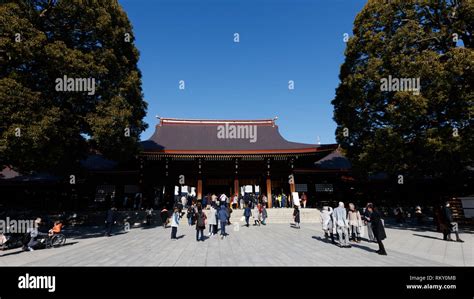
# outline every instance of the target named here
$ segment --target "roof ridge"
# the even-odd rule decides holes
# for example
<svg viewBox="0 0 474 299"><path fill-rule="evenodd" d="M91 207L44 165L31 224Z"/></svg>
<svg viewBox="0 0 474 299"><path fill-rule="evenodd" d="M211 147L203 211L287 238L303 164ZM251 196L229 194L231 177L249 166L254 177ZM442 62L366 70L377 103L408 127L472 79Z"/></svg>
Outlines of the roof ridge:
<svg viewBox="0 0 474 299"><path fill-rule="evenodd" d="M201 119L179 118L171 118L159 117L160 125L167 124L265 124L275 126L275 122L276 118L272 119L262 119L242 120L244 119L239 120L233 119L235 120L227 119L228 120L220 119Z"/></svg>

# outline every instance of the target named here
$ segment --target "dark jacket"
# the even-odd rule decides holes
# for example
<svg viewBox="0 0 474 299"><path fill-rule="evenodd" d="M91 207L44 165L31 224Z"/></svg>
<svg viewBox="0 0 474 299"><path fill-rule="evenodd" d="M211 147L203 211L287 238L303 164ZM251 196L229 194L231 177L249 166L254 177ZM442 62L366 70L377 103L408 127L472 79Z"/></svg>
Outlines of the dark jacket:
<svg viewBox="0 0 474 299"><path fill-rule="evenodd" d="M445 224L449 224L453 222L452 212L451 212L450 208L445 206L442 210L442 220Z"/></svg>
<svg viewBox="0 0 474 299"><path fill-rule="evenodd" d="M110 208L107 212L106 221L108 223L114 223L116 220L116 215L115 210L111 209Z"/></svg>
<svg viewBox="0 0 474 299"><path fill-rule="evenodd" d="M229 214L226 207L222 206L219 210L217 214L218 215L218 219L222 222L227 222L227 220L229 216Z"/></svg>
<svg viewBox="0 0 474 299"><path fill-rule="evenodd" d="M196 228L197 230L206 228L205 227L205 221L207 217L203 211L202 211L195 214L196 224Z"/></svg>
<svg viewBox="0 0 474 299"><path fill-rule="evenodd" d="M244 216L246 217L250 217L251 215L251 210L249 206L247 206L244 210Z"/></svg>
<svg viewBox="0 0 474 299"><path fill-rule="evenodd" d="M371 214L370 222L371 222L373 233L377 240L383 240L386 238L386 234L384 228L381 217L378 211L374 210Z"/></svg>
<svg viewBox="0 0 474 299"><path fill-rule="evenodd" d="M293 216L295 217L294 220L295 218L295 223L299 223L300 221L300 213L299 209L294 209L294 211Z"/></svg>

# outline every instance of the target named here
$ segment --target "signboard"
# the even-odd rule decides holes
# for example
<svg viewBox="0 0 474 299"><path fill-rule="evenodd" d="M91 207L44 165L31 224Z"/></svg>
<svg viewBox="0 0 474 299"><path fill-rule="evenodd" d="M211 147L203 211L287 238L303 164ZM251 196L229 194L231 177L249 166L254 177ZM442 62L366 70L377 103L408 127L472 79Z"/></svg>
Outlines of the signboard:
<svg viewBox="0 0 474 299"><path fill-rule="evenodd" d="M465 218L474 218L474 197L460 197L459 199L461 200L464 214Z"/></svg>
<svg viewBox="0 0 474 299"><path fill-rule="evenodd" d="M245 185L244 188L244 192L247 193L252 193L253 191L252 185Z"/></svg>
<svg viewBox="0 0 474 299"><path fill-rule="evenodd" d="M182 186L181 190L183 190L180 192L185 193L189 193L188 190L188 186Z"/></svg>
<svg viewBox="0 0 474 299"><path fill-rule="evenodd" d="M298 192L292 192L293 204L299 206L300 206L300 201Z"/></svg>

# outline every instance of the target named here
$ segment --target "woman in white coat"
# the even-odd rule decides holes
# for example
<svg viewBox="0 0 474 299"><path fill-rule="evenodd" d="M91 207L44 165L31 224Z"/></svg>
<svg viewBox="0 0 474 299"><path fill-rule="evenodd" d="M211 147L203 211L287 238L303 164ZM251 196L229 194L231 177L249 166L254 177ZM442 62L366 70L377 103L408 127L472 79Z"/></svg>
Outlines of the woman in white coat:
<svg viewBox="0 0 474 299"><path fill-rule="evenodd" d="M208 216L209 232L208 236L211 236L217 233L217 211L215 208L214 204L211 204L211 205Z"/></svg>

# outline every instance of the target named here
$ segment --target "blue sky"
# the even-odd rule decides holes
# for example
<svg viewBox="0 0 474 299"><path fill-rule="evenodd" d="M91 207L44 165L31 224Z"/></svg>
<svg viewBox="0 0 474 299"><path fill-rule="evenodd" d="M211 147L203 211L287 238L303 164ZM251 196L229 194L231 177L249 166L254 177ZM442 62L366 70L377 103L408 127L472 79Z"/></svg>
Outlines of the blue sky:
<svg viewBox="0 0 474 299"><path fill-rule="evenodd" d="M352 33L353 21L366 2L362 0L153 0L119 0L133 25L137 48L140 52L139 67L142 71L144 96L149 105L146 120L150 127L140 136L142 140L148 139L154 131L157 120L154 116L190 118L253 119L279 117L277 123L283 136L290 141L313 143L328 143L335 143L332 99L339 82L338 76L340 66L344 59L343 33ZM294 80L295 90L288 90L288 80ZM234 43L234 33L240 33L240 43ZM179 90L179 80L185 81L185 90Z"/></svg>

